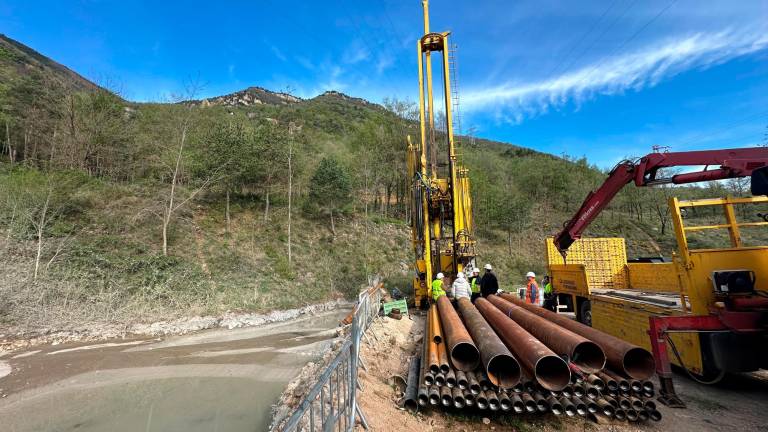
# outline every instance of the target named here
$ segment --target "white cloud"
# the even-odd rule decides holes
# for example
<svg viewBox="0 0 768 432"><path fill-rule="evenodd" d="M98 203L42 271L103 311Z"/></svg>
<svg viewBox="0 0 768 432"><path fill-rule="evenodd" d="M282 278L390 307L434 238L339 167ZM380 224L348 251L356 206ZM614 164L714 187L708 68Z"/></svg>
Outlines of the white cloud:
<svg viewBox="0 0 768 432"><path fill-rule="evenodd" d="M280 60L284 62L287 61L287 57L285 55L278 47L274 45L270 45L270 48L273 54Z"/></svg>
<svg viewBox="0 0 768 432"><path fill-rule="evenodd" d="M557 108L571 101L577 105L598 95L614 95L630 90L638 90L655 85L662 80L691 69L704 69L732 59L768 48L768 36L760 29L751 29L759 31L739 32L729 30L713 33L700 33L660 43L637 52L608 58L593 65L549 79L531 82L508 82L497 86L471 89L462 94L462 108L466 111L474 111L491 107L497 107L496 116L499 120L516 124L526 119L546 112L551 108Z"/></svg>

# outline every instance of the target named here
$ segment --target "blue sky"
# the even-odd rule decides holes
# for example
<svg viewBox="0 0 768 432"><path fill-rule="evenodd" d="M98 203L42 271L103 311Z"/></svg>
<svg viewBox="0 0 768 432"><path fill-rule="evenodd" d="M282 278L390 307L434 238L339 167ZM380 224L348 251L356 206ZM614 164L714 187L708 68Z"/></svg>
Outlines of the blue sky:
<svg viewBox="0 0 768 432"><path fill-rule="evenodd" d="M582 156L605 168L625 157L646 154L653 145L669 146L671 150L750 146L765 142L768 122L768 1L622 0L578 1L431 1L432 31L451 30L458 52L463 131L473 128L476 135L555 153ZM116 83L126 98L139 101L167 99L191 78L198 77L206 84L202 96L215 96L255 85L309 97L331 89L379 102L386 97L417 99L415 42L422 32L421 2L388 0L290 1L52 1L0 0L0 31L96 81Z"/></svg>

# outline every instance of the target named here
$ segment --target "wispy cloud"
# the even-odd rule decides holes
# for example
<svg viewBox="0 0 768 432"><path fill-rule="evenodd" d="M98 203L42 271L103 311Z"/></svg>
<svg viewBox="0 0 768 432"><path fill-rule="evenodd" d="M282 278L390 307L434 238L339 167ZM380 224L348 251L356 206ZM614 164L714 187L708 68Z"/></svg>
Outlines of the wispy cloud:
<svg viewBox="0 0 768 432"><path fill-rule="evenodd" d="M270 45L270 49L275 56L276 57L280 60L284 62L288 60L286 56L278 47L274 45Z"/></svg>
<svg viewBox="0 0 768 432"><path fill-rule="evenodd" d="M577 105L598 95L612 95L653 86L665 79L690 69L704 69L744 55L757 52L768 48L768 35L763 31L737 32L730 29L715 33L700 33L664 42L633 53L608 58L575 71L545 80L530 82L508 82L498 86L471 89L462 95L462 106L467 112L495 107L497 120L519 124L526 118L538 115L571 102Z"/></svg>

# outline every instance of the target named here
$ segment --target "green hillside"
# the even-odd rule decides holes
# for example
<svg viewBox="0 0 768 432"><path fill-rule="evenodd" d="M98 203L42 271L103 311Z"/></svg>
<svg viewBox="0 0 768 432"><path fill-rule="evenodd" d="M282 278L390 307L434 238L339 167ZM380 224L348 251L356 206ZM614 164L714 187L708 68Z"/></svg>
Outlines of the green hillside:
<svg viewBox="0 0 768 432"><path fill-rule="evenodd" d="M264 311L353 296L370 275L383 275L390 287L408 288L411 260L405 172L405 135L418 135L411 104L390 100L382 106L332 91L308 100L255 87L234 94L202 100L192 91L173 103L133 103L89 82L70 70L6 37L0 38L0 258L0 324L19 329L103 321L126 322L232 310ZM543 272L543 238L555 232L605 174L582 159L554 156L496 141L462 139L458 147L462 160L471 170L480 259L495 264L504 287L518 286L525 271ZM590 230L588 234L626 236L631 254L657 255L656 245L668 256L674 245L664 205L669 194L688 197L739 194L742 182L726 185L656 190L627 189ZM696 241L712 245L723 238L714 237Z"/></svg>

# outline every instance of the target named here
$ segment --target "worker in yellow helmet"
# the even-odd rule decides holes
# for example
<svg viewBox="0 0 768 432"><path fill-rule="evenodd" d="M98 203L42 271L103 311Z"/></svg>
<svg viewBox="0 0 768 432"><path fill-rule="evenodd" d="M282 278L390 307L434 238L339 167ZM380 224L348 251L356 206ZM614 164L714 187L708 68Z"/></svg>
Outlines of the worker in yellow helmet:
<svg viewBox="0 0 768 432"><path fill-rule="evenodd" d="M431 287L431 296L435 303L440 296L447 295L443 287L443 282L444 276L441 272L436 275L436 279L432 282Z"/></svg>

